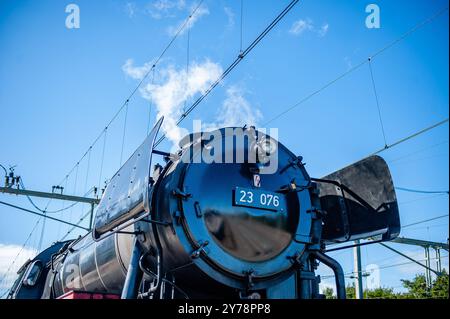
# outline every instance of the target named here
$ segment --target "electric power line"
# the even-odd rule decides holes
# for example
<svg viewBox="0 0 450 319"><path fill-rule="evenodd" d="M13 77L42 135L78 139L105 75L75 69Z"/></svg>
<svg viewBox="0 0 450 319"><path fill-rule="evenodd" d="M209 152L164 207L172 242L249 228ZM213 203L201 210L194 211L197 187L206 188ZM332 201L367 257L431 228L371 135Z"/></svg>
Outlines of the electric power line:
<svg viewBox="0 0 450 319"><path fill-rule="evenodd" d="M110 120L100 134L95 138L93 142L88 149L81 157L77 162L77 164L73 166L62 180L58 185L62 184L73 172L78 164L86 157L89 151L107 131L108 127L112 124L138 90L148 76L161 60L171 46L181 33L188 25L188 23L195 14L202 4L204 0L200 0L197 5L191 13L180 26L177 31L152 65L152 66L144 75L138 84L131 92L123 103L118 110Z"/></svg>
<svg viewBox="0 0 450 319"><path fill-rule="evenodd" d="M405 262L401 263L391 264L383 265L379 267L380 270L388 268L396 267L411 264L415 263L411 261L408 262ZM440 259L437 257L430 257L430 260L435 260ZM419 259L418 262L422 262L427 261L427 259ZM445 256L441 256L441 258L447 258L450 256L448 255L443 255Z"/></svg>
<svg viewBox="0 0 450 319"><path fill-rule="evenodd" d="M62 223L72 226L76 226L77 227L85 230L89 230L88 228L82 227L77 225L70 222L65 221L60 219L45 215L46 214L39 213L22 207L15 205L2 201L0 201L0 204L14 208L33 214L43 217L46 219L49 219Z"/></svg>
<svg viewBox="0 0 450 319"><path fill-rule="evenodd" d="M310 99L323 91L348 75L352 73L360 68L367 63L368 63L376 57L397 44L422 27L426 25L434 20L445 12L448 11L448 7L445 7L432 16L424 20L416 25L401 36L380 49L370 56L369 58L362 61L348 70L341 74L318 89L306 96L298 102L281 112L262 125L265 127L270 123L276 120L285 114L296 108Z"/></svg>
<svg viewBox="0 0 450 319"><path fill-rule="evenodd" d="M208 89L184 112L178 120L176 124L178 125L200 104L229 73L242 61L267 34L274 28L293 7L297 4L299 0L292 0L283 10L253 41L244 51L240 52L238 56L219 77L216 81L212 83ZM154 145L154 147L158 146L165 138L165 134L158 139Z"/></svg>
<svg viewBox="0 0 450 319"><path fill-rule="evenodd" d="M450 214L447 214L443 215L435 217L429 219L423 220L409 224L402 226L402 229L412 226L424 223L435 220L450 216L448 215Z"/></svg>
<svg viewBox="0 0 450 319"><path fill-rule="evenodd" d="M127 102L125 109L124 125L123 130L122 143L121 148L120 159L120 163L119 167L122 166L123 154L124 147L125 143L126 130L127 124L128 110L129 106Z"/></svg>
<svg viewBox="0 0 450 319"><path fill-rule="evenodd" d="M389 161L387 161L391 164L401 160L405 158L407 158L422 152L436 147L444 144L448 144L448 140L438 143L434 144L433 144L415 151L401 156Z"/></svg>
<svg viewBox="0 0 450 319"><path fill-rule="evenodd" d="M65 180L67 180L74 170L92 149L92 148L105 133L105 137L103 146L102 159L102 170L103 168L103 162L105 150L106 138L106 133L108 128L111 124L114 121L137 91L149 74L156 66L179 35L184 29L187 25L189 21L192 17L197 11L200 7L204 0L200 0L200 1L193 11L180 27L173 37L153 64L152 67L145 75L128 97L123 104L112 118L108 123L105 128L97 137L94 141L89 147L87 151L81 156L80 160L78 160L76 165L69 170L65 177L58 185L62 184ZM26 211L35 214L41 215L41 214L13 205L4 202L0 202L0 203ZM81 227L77 225L70 223L51 217L45 216L47 218L60 221L69 224L73 225L75 227ZM100 177L99 185L100 187L101 176L100 172ZM36 209L40 210L36 205ZM50 200L47 206L52 201ZM70 206L70 208L74 206Z"/></svg>
<svg viewBox="0 0 450 319"><path fill-rule="evenodd" d="M58 241L62 241L66 239L69 234L77 228L76 226L73 226L70 230L66 232L66 234ZM91 211L90 210L86 212L79 220L76 224L77 225L79 225L86 217L90 215Z"/></svg>
<svg viewBox="0 0 450 319"><path fill-rule="evenodd" d="M34 203L29 196L27 196L29 201L30 201L35 209L44 214L53 214L60 213L69 209L81 203L79 202L75 202L67 206L57 210L49 211L47 210L48 204L47 205L45 209L41 209L37 206ZM91 189L86 192L83 196L85 197L87 196L93 191L94 187L91 188Z"/></svg>
<svg viewBox="0 0 450 319"><path fill-rule="evenodd" d="M413 264L416 262L410 261L409 262L405 262L392 264L388 264L379 266L379 270L395 267L398 267L411 264ZM325 280L334 278L334 275L325 275L320 278ZM343 274L348 278L356 273L356 272L351 271L353 272L349 272ZM430 260L435 260L440 259L437 257L430 257ZM419 259L418 262L423 262L427 260L428 259ZM440 257L443 258L448 258L449 256L450 255L445 255Z"/></svg>
<svg viewBox="0 0 450 319"><path fill-rule="evenodd" d="M43 209L38 206L35 203L29 195L25 195L28 200L34 208L38 210L39 212L47 214L52 214L61 212L69 209L73 207L78 204L80 203L78 202L76 202L70 205L57 210L53 210L51 211L47 210L48 207L51 201L51 200L48 201L45 208ZM19 182L20 182L21 187L23 190L27 190L21 178ZM93 188L92 188L83 196L86 196L91 192Z"/></svg>
<svg viewBox="0 0 450 319"><path fill-rule="evenodd" d="M150 95L149 111L148 118L147 128L146 135L148 135L150 131L151 118L151 114L153 101L153 97ZM153 68L152 74L151 85L155 84L154 83L155 75L155 71Z"/></svg>
<svg viewBox="0 0 450 319"><path fill-rule="evenodd" d="M450 120L447 118L443 120L423 129L416 132L391 144L387 145L371 154L372 155L376 155L388 149L390 149L396 146L416 137L422 134L440 126L448 122Z"/></svg>
<svg viewBox="0 0 450 319"><path fill-rule="evenodd" d="M411 200L400 202L397 204L401 205L405 205L413 203L418 201L429 200L434 198L441 197L446 194L438 194L431 196L427 196L419 198L418 198Z"/></svg>
<svg viewBox="0 0 450 319"><path fill-rule="evenodd" d="M243 1L245 0L241 0L240 3L240 52L242 52L243 42L243 11L244 5Z"/></svg>
<svg viewBox="0 0 450 319"><path fill-rule="evenodd" d="M385 147L387 144L386 135L382 118L381 113L380 105L377 91L373 73L371 58L369 58L368 61L369 68L370 72L371 80L377 107L382 134L384 141Z"/></svg>
<svg viewBox="0 0 450 319"><path fill-rule="evenodd" d="M431 191L419 190L406 188L400 187L395 187L395 189L407 192L419 193L426 194L449 194L449 191Z"/></svg>
<svg viewBox="0 0 450 319"><path fill-rule="evenodd" d="M41 218L39 218L32 229L18 253L13 260L7 269L5 273L0 281L0 287L2 286L5 280L11 269L15 263L17 259L24 249L32 235L37 228L38 225L41 220ZM4 296L3 294L0 298L1 298Z"/></svg>
<svg viewBox="0 0 450 319"><path fill-rule="evenodd" d="M434 228L441 227L447 227L447 229L449 224L448 221L446 223L433 225L418 227L409 228L408 230L418 230Z"/></svg>
<svg viewBox="0 0 450 319"><path fill-rule="evenodd" d="M86 172L84 188L85 193L87 190L88 177L89 177L90 164L92 148L89 148L89 152L87 165Z"/></svg>

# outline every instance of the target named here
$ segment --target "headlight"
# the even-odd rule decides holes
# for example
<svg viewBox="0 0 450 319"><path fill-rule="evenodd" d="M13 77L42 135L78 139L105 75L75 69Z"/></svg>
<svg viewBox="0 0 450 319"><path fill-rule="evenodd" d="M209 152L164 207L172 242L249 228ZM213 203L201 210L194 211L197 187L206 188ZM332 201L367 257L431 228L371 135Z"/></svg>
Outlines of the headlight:
<svg viewBox="0 0 450 319"><path fill-rule="evenodd" d="M277 153L277 146L276 142L272 139L265 136L261 138L255 144L255 150L257 155L257 159L259 163L265 164L269 162L270 160L271 155L273 155L276 151Z"/></svg>

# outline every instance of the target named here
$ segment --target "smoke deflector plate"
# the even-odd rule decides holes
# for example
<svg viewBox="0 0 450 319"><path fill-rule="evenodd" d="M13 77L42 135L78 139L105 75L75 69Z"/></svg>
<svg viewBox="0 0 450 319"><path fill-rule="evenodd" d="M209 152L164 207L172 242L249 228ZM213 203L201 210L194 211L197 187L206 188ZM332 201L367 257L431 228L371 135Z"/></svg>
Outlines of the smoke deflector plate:
<svg viewBox="0 0 450 319"><path fill-rule="evenodd" d="M151 166L152 152L156 137L163 121L163 117L158 121L142 144L139 147L112 178L106 189L97 209L94 223L95 227L95 232L97 235L102 234L108 231L122 223L131 219L146 209L146 203L148 200L148 196L150 189L149 181L151 172Z"/></svg>
<svg viewBox="0 0 450 319"><path fill-rule="evenodd" d="M328 243L342 242L382 235L382 240L391 240L398 236L400 229L399 211L395 192L390 172L386 163L380 156L371 156L320 179L315 179L319 183L321 207L326 212L322 237Z"/></svg>

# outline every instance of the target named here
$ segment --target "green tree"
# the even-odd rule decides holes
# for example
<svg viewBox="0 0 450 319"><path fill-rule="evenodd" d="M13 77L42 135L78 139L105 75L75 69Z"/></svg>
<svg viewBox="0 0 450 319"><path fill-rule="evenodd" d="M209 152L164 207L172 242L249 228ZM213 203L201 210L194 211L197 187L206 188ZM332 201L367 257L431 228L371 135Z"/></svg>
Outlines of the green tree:
<svg viewBox="0 0 450 319"><path fill-rule="evenodd" d="M356 293L355 284L353 283L352 285L348 285L346 288L346 293L347 299L356 299Z"/></svg>
<svg viewBox="0 0 450 319"><path fill-rule="evenodd" d="M435 279L431 288L431 292L432 298L441 299L449 299L449 275L444 268L444 271Z"/></svg>
<svg viewBox="0 0 450 319"><path fill-rule="evenodd" d="M336 297L334 295L334 290L330 287L326 287L323 291L324 296L325 294L326 299L336 299Z"/></svg>
<svg viewBox="0 0 450 319"><path fill-rule="evenodd" d="M366 299L397 299L398 295L394 293L392 288L388 288L382 287L384 288L379 288L371 290L364 290L363 294L363 298ZM355 284L354 284L346 286L347 299L356 299L356 293Z"/></svg>
<svg viewBox="0 0 450 319"><path fill-rule="evenodd" d="M426 282L426 278L424 274L419 274L415 276L413 280L401 280L403 285L408 291L404 293L402 297L408 299L426 299L431 298L431 289L427 286Z"/></svg>
<svg viewBox="0 0 450 319"><path fill-rule="evenodd" d="M392 288L384 287L371 290L364 290L364 299L427 299L431 298L438 299L449 299L449 275L445 269L441 274L434 279L429 288L426 284L426 279L424 274L418 274L411 280L401 280L404 287L408 290L403 293L395 293ZM356 294L355 285L353 282L351 285L347 285L346 289L347 299L356 299ZM327 299L335 299L334 293L332 288L325 288L323 292Z"/></svg>
<svg viewBox="0 0 450 319"><path fill-rule="evenodd" d="M364 298L367 299L396 299L399 297L398 294L394 293L393 288L382 287L371 290L365 290L364 293Z"/></svg>
<svg viewBox="0 0 450 319"><path fill-rule="evenodd" d="M425 275L422 274L416 275L414 279L410 281L408 280L402 280L404 287L409 290L401 296L402 298L415 299L426 299L430 298L437 299L449 299L449 276L445 269L442 273L433 280L429 288L426 284L426 280Z"/></svg>

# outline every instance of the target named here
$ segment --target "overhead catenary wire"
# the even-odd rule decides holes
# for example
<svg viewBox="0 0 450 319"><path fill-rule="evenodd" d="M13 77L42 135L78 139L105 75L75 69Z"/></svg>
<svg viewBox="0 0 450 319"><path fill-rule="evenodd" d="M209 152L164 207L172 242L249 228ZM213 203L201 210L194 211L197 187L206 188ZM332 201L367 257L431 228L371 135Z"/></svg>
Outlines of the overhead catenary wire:
<svg viewBox="0 0 450 319"><path fill-rule="evenodd" d="M127 123L128 111L129 105L130 104L126 103L125 111L124 122L123 130L122 141L120 157L120 163L119 167L122 166L123 154L125 142L126 131Z"/></svg>
<svg viewBox="0 0 450 319"><path fill-rule="evenodd" d="M24 243L21 247L21 248L9 266L0 281L0 288L3 285L5 280L11 269L14 265L16 261L22 252L25 248L32 235L35 231L37 228L37 227L42 219L43 218L39 218L36 222L31 231L27 237ZM0 298L1 298L4 296L3 294Z"/></svg>
<svg viewBox="0 0 450 319"><path fill-rule="evenodd" d="M423 26L429 23L448 10L448 7L445 7L434 15L418 24L403 35L397 39L388 44L373 54L370 58L373 58L396 44ZM169 42L155 62L150 70L153 70L156 65L167 51L181 32L184 29L188 22L202 4L203 0L201 0L192 13L185 21L180 27L170 42ZM125 105L129 100L136 92L142 84L146 77L148 76L149 72L147 72L143 78L136 87L131 93L122 106L110 121L106 127L107 127L116 119L118 115L122 110ZM88 152L90 148L94 146L106 131L104 129L97 137L80 159L78 162L84 159ZM345 73L342 77L350 73L364 64L368 62L365 61L359 65L358 65L348 72ZM76 166L74 166L65 177L67 179L70 174L71 175ZM63 182L61 181L58 185L59 185ZM340 78L340 76L336 81Z"/></svg>
<svg viewBox="0 0 450 319"><path fill-rule="evenodd" d="M408 262L405 262L401 263L391 264L383 265L379 267L380 270L389 268L402 266L407 265L415 263L411 261ZM430 260L435 260L439 259L439 257L430 257ZM427 261L427 259L420 259L416 261L422 262ZM445 256L441 256L441 258L447 258L450 256L448 255L443 255Z"/></svg>
<svg viewBox="0 0 450 319"><path fill-rule="evenodd" d="M231 65L224 71L217 81L213 83L207 91L190 107L186 113L182 115L177 124L181 123L192 110L196 108L199 103L229 74L260 42L284 17L300 0L292 0L284 9L257 37L245 50L241 52Z"/></svg>
<svg viewBox="0 0 450 319"><path fill-rule="evenodd" d="M123 137L122 146L121 158L120 162L122 162L123 144L124 146L124 139ZM128 110L128 103L126 107ZM386 140L386 139L384 135L384 138L386 143ZM380 121L381 119L381 113L380 115ZM384 134L384 128L383 130L383 136ZM125 122L126 123L126 117L125 118ZM124 129L124 133L125 132L125 128ZM89 152L89 156L90 158L90 154ZM241 47L242 49L242 44ZM369 65L370 67L370 62ZM126 125L126 124L124 126L125 127ZM106 135L106 130L105 133ZM448 190L447 193L448 195ZM125 137L125 133L124 134ZM241 41L242 43L242 40ZM154 73L154 70L153 71ZM387 145L386 146L388 145L385 143ZM392 145L391 146L392 148Z"/></svg>
<svg viewBox="0 0 450 319"><path fill-rule="evenodd" d="M166 46L165 46L160 54L152 65L152 66L144 75L140 81L134 89L130 93L114 115L110 120L105 127L101 132L94 140L86 151L77 162L78 163L82 161L86 157L89 150L91 148L95 145L106 132L108 128L116 119L125 107L130 101L142 85L148 76L161 60L166 53L173 44L178 37L187 26L189 22L196 13L202 4L204 0L200 0L199 2L178 29ZM75 164L68 172L65 178L60 181L57 185L60 185L72 174L76 167Z"/></svg>
<svg viewBox="0 0 450 319"><path fill-rule="evenodd" d="M45 231L46 223L46 218L43 219L42 227L41 231L37 248L38 252L41 249L43 241ZM44 215L47 216L47 211L48 207L50 204L52 200L51 198L47 203L47 204L44 210Z"/></svg>
<svg viewBox="0 0 450 319"><path fill-rule="evenodd" d="M449 214L444 214L446 215L442 215L435 217L427 219L412 223L405 225L402 226L402 229L416 225L421 224L432 221L439 219L444 218L449 216Z"/></svg>
<svg viewBox="0 0 450 319"><path fill-rule="evenodd" d="M382 265L377 268L380 270L394 267L398 267L408 265L415 263L416 262L410 261L406 262L404 262L392 264L388 264ZM325 275L320 277L325 280L334 278L334 275ZM348 272L344 274L347 277L355 274L355 272ZM435 260L440 259L437 257L431 257L430 260ZM428 260L426 259L419 259L418 262L422 262ZM443 255L445 256L441 256L441 258L447 258L450 256L448 255Z"/></svg>
<svg viewBox="0 0 450 319"><path fill-rule="evenodd" d="M325 84L323 86L307 95L299 101L281 112L273 117L268 121L263 124L263 127L267 127L267 125L278 119L282 116L296 108L328 88L337 82L360 68L376 57L397 44L424 26L428 24L433 21L447 11L448 11L448 7L443 8L433 15L417 24L412 28L399 37L390 42L372 54L366 59L362 61Z"/></svg>
<svg viewBox="0 0 450 319"><path fill-rule="evenodd" d="M186 56L186 73L185 90L188 91L189 87L189 76L190 50L190 29L188 29L187 34ZM186 98L184 102L183 111L184 112L185 112L188 99Z"/></svg>
<svg viewBox="0 0 450 319"><path fill-rule="evenodd" d="M417 137L421 135L448 122L449 121L448 117L447 119L443 120L428 127L420 130L414 133L391 144L386 145L382 148L363 157L364 158L366 158L372 156L377 155L385 151L401 144L412 139Z"/></svg>
<svg viewBox="0 0 450 319"><path fill-rule="evenodd" d="M41 232L39 238L38 244L37 247L37 251L40 251L42 246L45 230L46 223L46 219L44 216L43 220ZM48 214L44 213L45 216Z"/></svg>
<svg viewBox="0 0 450 319"><path fill-rule="evenodd" d="M79 163L77 163L76 171L75 176L74 186L74 190L73 194L76 195L77 193L78 176L79 168Z"/></svg>
<svg viewBox="0 0 450 319"><path fill-rule="evenodd" d="M388 257L380 258L374 259L376 260L371 260L370 264L377 264L377 265L381 262L383 262L387 260L391 260L395 258L398 258L398 254L394 253L391 253L394 255L389 255ZM423 248L421 247L415 246L415 251L410 251L407 253L412 254L420 254L423 250ZM386 254L388 254L387 252Z"/></svg>
<svg viewBox="0 0 450 319"><path fill-rule="evenodd" d="M387 144L386 135L384 127L383 119L382 118L380 106L379 99L375 82L373 72L371 58L369 58L368 61L373 91L374 93L379 119L380 125L385 147Z"/></svg>
<svg viewBox="0 0 450 319"><path fill-rule="evenodd" d="M74 183L74 187L73 194L76 195L77 193L78 174L79 170L79 163L77 163L75 177ZM72 221L73 209L72 207L69 212L69 219L70 223Z"/></svg>
<svg viewBox="0 0 450 319"><path fill-rule="evenodd" d="M46 219L50 219L58 222L66 224L66 225L75 226L82 229L86 230L90 230L88 228L82 227L70 222L56 218L37 212L9 203L2 201L0 201L0 204L14 208L36 215L43 217Z"/></svg>
<svg viewBox="0 0 450 319"><path fill-rule="evenodd" d="M423 220L405 225L402 225L402 229L421 224L440 219L444 218L449 216L449 214L446 214ZM335 256L337 256L345 252L352 252L349 250L342 250L342 251L334 255ZM388 259L392 258L393 257L388 257L376 261L377 262ZM378 243L384 246L385 246L384 244L380 243ZM371 263L375 263L375 261L371 261L373 262ZM433 226L437 226L439 225L435 225ZM441 226L440 224L439 226Z"/></svg>
<svg viewBox="0 0 450 319"><path fill-rule="evenodd" d="M38 206L35 203L29 195L26 195L27 200L29 201L34 208L43 213L55 213L59 211L50 211L52 212L47 211L47 209L51 201L51 200L48 201L46 207L43 209ZM26 190L24 183L22 178L20 178L19 183L20 187L25 190Z"/></svg>
<svg viewBox="0 0 450 319"><path fill-rule="evenodd" d="M419 201L428 200L436 198L441 197L446 194L436 194L432 196L427 196L419 198L412 199L412 200L404 201L397 203L400 205L405 205L413 203Z"/></svg>
<svg viewBox="0 0 450 319"><path fill-rule="evenodd" d="M399 187L395 187L396 190L401 190L401 191L417 193L428 194L449 194L449 192L448 190L444 191L434 191L420 190L407 188Z"/></svg>
<svg viewBox="0 0 450 319"><path fill-rule="evenodd" d="M55 210L51 210L51 211L47 209L50 203L50 199L47 203L46 207L43 209L36 205L29 195L26 195L26 197L33 207L39 211L39 212L49 214L54 214L62 212L67 210L81 203L75 202L69 205L64 207L64 205L61 209ZM94 187L91 187L83 196L85 197L89 195L94 189ZM20 183L21 189L26 190L28 190L27 189L24 184L22 179L21 178ZM66 186L67 188L67 183Z"/></svg>
<svg viewBox="0 0 450 319"><path fill-rule="evenodd" d="M89 176L90 164L92 148L90 146L89 151L89 153L87 163L86 173L84 186L84 190L86 193L87 189L87 185Z"/></svg>
<svg viewBox="0 0 450 319"><path fill-rule="evenodd" d="M73 231L78 228L75 226L71 226L73 227L66 232L66 234L58 241L62 241L66 239L69 234L73 232ZM82 216L76 224L77 225L78 225L82 222L83 222L85 218L91 214L91 211L89 210L83 215Z"/></svg>
<svg viewBox="0 0 450 319"><path fill-rule="evenodd" d="M410 160L403 161L399 161L392 163L389 164L393 165L401 165L410 164L416 162L422 162L422 164L425 160L446 157L448 158L449 154L447 153L443 153L439 154L436 154L419 158L414 159Z"/></svg>
<svg viewBox="0 0 450 319"><path fill-rule="evenodd" d="M0 166L4 171L5 172L5 176L9 175L8 174L7 170L1 163Z"/></svg>
<svg viewBox="0 0 450 319"><path fill-rule="evenodd" d="M401 160L412 156L430 149L444 144L448 144L448 140L434 144L430 145L415 151L401 156L394 159L387 161L391 164Z"/></svg>
<svg viewBox="0 0 450 319"><path fill-rule="evenodd" d="M148 135L150 131L150 128L152 116L153 98L151 94L150 96L149 110L148 117L148 121L147 126L146 135ZM154 68L152 72L151 85L155 84L154 83L155 77L155 70Z"/></svg>
<svg viewBox="0 0 450 319"><path fill-rule="evenodd" d="M47 212L48 207L52 201L52 199L49 199L44 209L40 209L34 202L29 195L25 195L28 200L32 205L34 207L38 210L43 213L44 216L46 216L48 212L48 210ZM39 250L42 244L45 229L45 225L46 219L44 218L42 226L42 228L38 245L38 250ZM20 186L24 189L25 189L24 184L22 178L20 178L19 183Z"/></svg>
<svg viewBox="0 0 450 319"><path fill-rule="evenodd" d="M434 273L437 275L439 275L439 273L427 265L425 265L421 263L415 259L393 248L386 244L380 242L380 243L377 244L380 245L392 251L417 264Z"/></svg>
<svg viewBox="0 0 450 319"><path fill-rule="evenodd" d="M101 182L103 171L104 160L106 144L108 127L106 127L105 126L103 138L104 136L102 151L101 159L100 163L100 167L98 185L98 190L102 189L101 188Z"/></svg>
<svg viewBox="0 0 450 319"><path fill-rule="evenodd" d="M60 223L58 223L58 235L57 235L59 238L59 234L61 230L62 224ZM64 189L67 189L68 179L68 177L65 181ZM64 202L63 200L62 205L62 209L64 209L65 200ZM73 204L75 204L74 202Z"/></svg>
<svg viewBox="0 0 450 319"><path fill-rule="evenodd" d="M448 122L450 120L447 118L445 119L425 128L405 137L391 144L386 145L382 148L372 153L371 155L376 155L380 153L385 151L414 138L442 125Z"/></svg>
<svg viewBox="0 0 450 319"><path fill-rule="evenodd" d="M440 224L431 225L427 226L417 227L409 228L408 231L418 230L434 228L443 227L449 227L449 223L447 220L447 222Z"/></svg>
<svg viewBox="0 0 450 319"><path fill-rule="evenodd" d="M240 3L240 52L242 52L243 42L243 14L244 4L244 0L241 0Z"/></svg>
<svg viewBox="0 0 450 319"><path fill-rule="evenodd" d="M223 80L258 44L283 18L300 0L293 0L288 4L254 40L244 51L240 52L236 58L218 78L215 82L213 82L205 92L199 96L197 100L184 112L178 120L176 124L178 125L200 104L214 89L217 85L223 81ZM165 135L163 135L155 142L154 147L158 146L165 138Z"/></svg>

